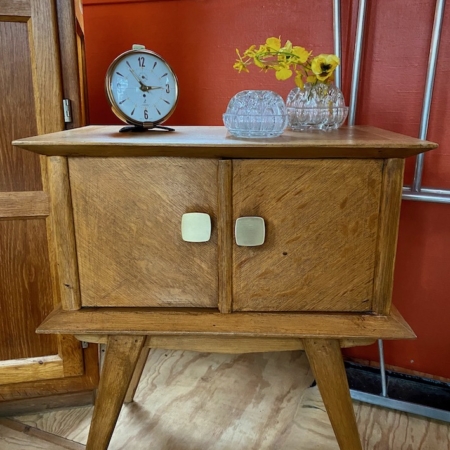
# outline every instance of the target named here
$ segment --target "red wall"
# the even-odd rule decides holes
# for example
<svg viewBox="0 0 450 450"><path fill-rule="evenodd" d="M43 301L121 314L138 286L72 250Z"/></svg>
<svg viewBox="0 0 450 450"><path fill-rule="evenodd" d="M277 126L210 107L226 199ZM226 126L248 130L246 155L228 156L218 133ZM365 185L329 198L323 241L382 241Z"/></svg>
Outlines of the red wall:
<svg viewBox="0 0 450 450"><path fill-rule="evenodd" d="M243 50L251 44L261 44L270 36L281 36L318 53L332 52L332 2L323 0L314 2L294 0L199 0L127 1L84 0L87 73L90 120L92 124L114 124L119 122L110 111L105 98L103 85L105 73L111 61L134 43L140 43L162 55L172 67L179 79L180 97L177 108L168 123L183 125L222 125L221 118L229 100L236 92L246 89L271 89L285 96L293 86L293 81L277 82L272 73L264 74L252 69L250 74L239 74L232 69L236 48ZM386 363L393 365L450 379L450 205L403 201L394 287L394 303L411 325L419 337L416 341L385 342ZM368 5L364 52L356 124L368 124L417 137L418 133L434 11L434 0L379 0ZM450 39L449 8L446 10L429 128L428 139L439 143L441 147L425 156L424 186L450 188L450 148L447 142L449 137L450 99L446 84L450 67ZM342 0L342 11L344 92L349 100L349 93L357 7L357 0ZM377 360L376 347L352 349L347 354L359 358ZM405 183L411 183L414 161L412 157L407 163Z"/></svg>

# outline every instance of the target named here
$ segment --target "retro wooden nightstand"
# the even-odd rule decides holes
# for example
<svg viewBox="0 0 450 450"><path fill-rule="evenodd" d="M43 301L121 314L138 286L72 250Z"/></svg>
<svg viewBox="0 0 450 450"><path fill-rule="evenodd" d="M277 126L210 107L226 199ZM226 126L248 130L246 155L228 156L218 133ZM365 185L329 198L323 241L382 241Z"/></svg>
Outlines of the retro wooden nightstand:
<svg viewBox="0 0 450 450"><path fill-rule="evenodd" d="M285 133L277 139L245 140L228 137L224 127L178 127L176 133L154 132L122 135L116 127L90 127L19 140L14 145L48 156L48 190L51 207L49 227L54 236L55 277L60 287L61 305L43 323L37 332L71 334L87 341L108 343L87 449L99 450L107 447L139 357L149 347L237 353L243 352L305 349L309 359L341 449L361 450L340 347L368 344L378 338L393 339L414 338L414 333L391 304L392 283L403 178L404 158L435 148L436 144L361 125L325 133Z"/></svg>

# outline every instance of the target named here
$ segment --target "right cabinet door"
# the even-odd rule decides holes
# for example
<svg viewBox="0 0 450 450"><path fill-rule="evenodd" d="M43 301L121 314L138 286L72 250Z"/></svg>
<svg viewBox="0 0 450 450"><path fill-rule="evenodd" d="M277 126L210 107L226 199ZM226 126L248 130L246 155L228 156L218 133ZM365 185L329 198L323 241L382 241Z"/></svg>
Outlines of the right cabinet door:
<svg viewBox="0 0 450 450"><path fill-rule="evenodd" d="M234 224L239 217L256 216L262 217L265 222L265 241L262 245L250 247L239 246L233 241L233 311L371 311L382 181L383 161L379 160L310 159L306 160L233 160L233 214Z"/></svg>

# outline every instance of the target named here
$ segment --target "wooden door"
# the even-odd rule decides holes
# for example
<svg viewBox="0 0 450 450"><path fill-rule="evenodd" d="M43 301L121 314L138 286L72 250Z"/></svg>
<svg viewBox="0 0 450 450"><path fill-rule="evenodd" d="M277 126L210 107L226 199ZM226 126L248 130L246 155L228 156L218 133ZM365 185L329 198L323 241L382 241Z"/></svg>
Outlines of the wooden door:
<svg viewBox="0 0 450 450"><path fill-rule="evenodd" d="M53 283L56 273L52 255L52 231L49 216L49 199L46 190L46 161L34 154L11 147L11 140L64 129L62 106L62 92L55 4L48 0L0 0L0 98L0 240L0 401L5 402L91 389L95 386L96 369L85 371L83 353L79 342L72 337L35 335L36 328L58 301L58 293ZM0 408L4 414L14 411L3 404ZM95 356L95 348L84 353L91 358Z"/></svg>
<svg viewBox="0 0 450 450"><path fill-rule="evenodd" d="M218 184L218 161L213 159L111 157L107 158L69 158L70 180L74 217L82 306L199 307L218 308L217 224ZM206 242L184 242L181 233L182 214L196 212L209 214L212 221L211 239Z"/></svg>
<svg viewBox="0 0 450 450"><path fill-rule="evenodd" d="M266 240L263 245L254 247L240 247L233 244L233 311L372 311L373 287L383 164L382 160L342 160L242 160L233 162L233 220L245 216L261 216L266 222Z"/></svg>

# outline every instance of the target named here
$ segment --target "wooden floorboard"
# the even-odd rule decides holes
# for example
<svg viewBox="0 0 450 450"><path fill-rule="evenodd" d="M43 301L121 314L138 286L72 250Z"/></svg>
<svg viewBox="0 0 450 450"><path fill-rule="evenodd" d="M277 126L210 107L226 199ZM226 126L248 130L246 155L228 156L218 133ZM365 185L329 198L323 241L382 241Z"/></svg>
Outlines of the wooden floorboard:
<svg viewBox="0 0 450 450"><path fill-rule="evenodd" d="M84 450L85 446L79 443L67 440L61 437L27 425L15 420L7 419L0 419L0 449L21 450L27 449L32 450L42 449L51 450Z"/></svg>
<svg viewBox="0 0 450 450"><path fill-rule="evenodd" d="M135 402L123 407L109 450L233 450L339 450L318 389L309 387L313 380L309 365L303 351L238 355L212 354L156 349L151 352L135 397ZM366 450L450 450L450 425L361 403L354 402L358 426ZM17 417L13 418L29 426L71 441L86 443L92 410L91 406ZM10 444L0 440L1 450L17 450ZM34 447L50 449L59 447ZM24 434L23 439L32 437Z"/></svg>

